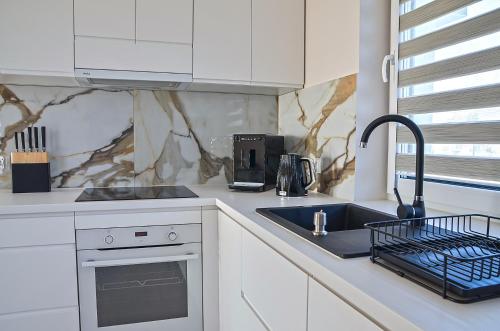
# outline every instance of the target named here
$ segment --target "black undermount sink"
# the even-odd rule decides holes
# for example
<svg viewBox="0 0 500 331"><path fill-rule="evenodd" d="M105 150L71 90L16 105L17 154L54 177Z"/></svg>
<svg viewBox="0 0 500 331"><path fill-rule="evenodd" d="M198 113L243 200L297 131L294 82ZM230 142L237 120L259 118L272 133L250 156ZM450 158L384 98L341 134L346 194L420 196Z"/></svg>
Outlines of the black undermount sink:
<svg viewBox="0 0 500 331"><path fill-rule="evenodd" d="M355 204L348 203L346 204L336 204L292 207L262 208L257 209L258 213L304 238L328 251L342 258L351 258L370 255L370 230L364 228L365 223L397 219L397 217L393 215L366 208ZM314 213L323 210L327 215L327 224L326 229L328 235L321 237L315 237L312 233L314 226L313 221Z"/></svg>

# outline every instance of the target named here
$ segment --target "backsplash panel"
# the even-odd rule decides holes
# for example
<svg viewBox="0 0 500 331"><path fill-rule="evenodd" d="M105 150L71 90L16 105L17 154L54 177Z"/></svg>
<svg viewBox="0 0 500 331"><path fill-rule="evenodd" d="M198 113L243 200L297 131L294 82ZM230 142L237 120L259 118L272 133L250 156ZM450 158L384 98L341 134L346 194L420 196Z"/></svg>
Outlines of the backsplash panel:
<svg viewBox="0 0 500 331"><path fill-rule="evenodd" d="M299 153L312 158L321 158L322 168L316 186L317 191L348 199L353 199L354 195L355 145L356 117L356 81L357 77L355 74L284 95L279 97L279 133L287 137L285 141L287 151Z"/></svg>
<svg viewBox="0 0 500 331"><path fill-rule="evenodd" d="M135 125L136 147L135 159L136 171L136 184L143 186L161 184L185 184L226 183L232 180L232 133L277 133L277 98L269 96L192 92L148 91L137 91L135 101Z"/></svg>
<svg viewBox="0 0 500 331"><path fill-rule="evenodd" d="M28 86L10 86L0 85L0 153L7 155L15 149L14 132L23 130L32 125L47 127L47 149L50 155L52 183L53 187L110 186L124 186L133 185L134 176L133 161L134 148L133 139L133 97L129 91L109 91L92 89L36 87ZM0 177L0 188L11 188L10 171L8 167Z"/></svg>
<svg viewBox="0 0 500 331"><path fill-rule="evenodd" d="M143 186L155 184L186 184L225 183L232 180L232 134L237 133L277 133L278 119L277 98L270 96L212 93L134 90L117 91L101 89L63 88L0 85L0 155L7 156L14 148L13 132L22 130L31 125L46 126L48 131L48 149L51 159L51 174L54 187ZM0 188L10 188L11 182L9 167L0 174Z"/></svg>

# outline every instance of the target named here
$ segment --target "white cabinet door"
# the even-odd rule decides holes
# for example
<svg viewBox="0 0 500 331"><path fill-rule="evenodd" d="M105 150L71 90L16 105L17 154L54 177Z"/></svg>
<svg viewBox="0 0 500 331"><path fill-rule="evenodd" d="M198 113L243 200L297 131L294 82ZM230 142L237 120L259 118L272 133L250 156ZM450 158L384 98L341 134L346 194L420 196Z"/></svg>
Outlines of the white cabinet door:
<svg viewBox="0 0 500 331"><path fill-rule="evenodd" d="M277 331L301 331L306 330L307 322L307 288L308 276L294 265L259 239L244 229L242 235L242 254L241 258L242 268L242 295L245 302L255 313L266 327L266 329Z"/></svg>
<svg viewBox="0 0 500 331"><path fill-rule="evenodd" d="M136 40L188 44L192 44L193 18L193 0L136 0Z"/></svg>
<svg viewBox="0 0 500 331"><path fill-rule="evenodd" d="M194 30L193 53L193 77L198 79L215 80L244 81L249 82L251 78L251 12L252 0L194 0Z"/></svg>
<svg viewBox="0 0 500 331"><path fill-rule="evenodd" d="M77 306L76 307L26 312L18 313L14 314L0 315L0 330L5 331L80 331L79 314L79 310Z"/></svg>
<svg viewBox="0 0 500 331"><path fill-rule="evenodd" d="M308 315L308 331L330 331L334 330L351 331L380 331L381 329L363 315L313 279L309 277L309 292Z"/></svg>
<svg viewBox="0 0 500 331"><path fill-rule="evenodd" d="M234 221L222 212L219 212L218 228L219 232L219 303L220 331L230 331L239 330L242 322L241 316L241 227Z"/></svg>
<svg viewBox="0 0 500 331"><path fill-rule="evenodd" d="M74 244L69 245L36 246L0 249L0 291L2 298L8 298L8 300L0 300L0 315L36 310L78 306L76 264L76 252Z"/></svg>
<svg viewBox="0 0 500 331"><path fill-rule="evenodd" d="M219 211L218 231L219 239L219 319L220 331L268 331L259 319L243 299L241 293L241 243L242 227L232 219L223 213Z"/></svg>
<svg viewBox="0 0 500 331"><path fill-rule="evenodd" d="M266 328L265 324L263 323L252 309L246 302L242 301L242 308L241 323L239 326L238 331L271 331Z"/></svg>
<svg viewBox="0 0 500 331"><path fill-rule="evenodd" d="M80 36L87 36L109 38L127 39L131 40L135 39L135 0L74 0L75 10L74 8L75 24L75 35Z"/></svg>
<svg viewBox="0 0 500 331"><path fill-rule="evenodd" d="M78 68L175 73L192 74L192 0L75 0L75 67Z"/></svg>
<svg viewBox="0 0 500 331"><path fill-rule="evenodd" d="M220 331L219 322L219 262L218 219L219 210L202 208L202 225L203 279L203 331Z"/></svg>
<svg viewBox="0 0 500 331"><path fill-rule="evenodd" d="M268 83L279 85L302 85L304 81L304 29L305 23L304 14L304 0L252 0L252 81L263 84Z"/></svg>
<svg viewBox="0 0 500 331"><path fill-rule="evenodd" d="M21 74L67 76L72 76L74 71L73 58L73 2L66 0L46 0L42 1L24 0L2 0L0 4L0 74Z"/></svg>
<svg viewBox="0 0 500 331"><path fill-rule="evenodd" d="M46 215L48 216L38 215L35 217L13 218L9 217L0 217L0 248L9 248L27 246L57 245L64 244L75 244L75 238L74 215L65 213L60 215Z"/></svg>

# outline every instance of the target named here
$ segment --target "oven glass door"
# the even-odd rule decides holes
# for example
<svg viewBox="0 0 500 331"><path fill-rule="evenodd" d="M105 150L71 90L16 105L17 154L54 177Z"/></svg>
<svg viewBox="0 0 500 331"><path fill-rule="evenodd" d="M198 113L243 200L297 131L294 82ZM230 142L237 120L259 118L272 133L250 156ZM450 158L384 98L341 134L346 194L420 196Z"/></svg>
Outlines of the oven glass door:
<svg viewBox="0 0 500 331"><path fill-rule="evenodd" d="M110 250L106 251L86 250L79 252L80 288L82 331L109 330L163 330L167 327L177 330L201 330L201 260L199 244L188 244L180 246Z"/></svg>

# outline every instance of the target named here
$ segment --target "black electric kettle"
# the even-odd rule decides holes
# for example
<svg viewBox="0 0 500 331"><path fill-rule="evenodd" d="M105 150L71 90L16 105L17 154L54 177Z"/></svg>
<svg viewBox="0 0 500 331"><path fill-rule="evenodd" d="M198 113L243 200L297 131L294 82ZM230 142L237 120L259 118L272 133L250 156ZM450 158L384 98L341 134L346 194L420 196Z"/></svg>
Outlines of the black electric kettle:
<svg viewBox="0 0 500 331"><path fill-rule="evenodd" d="M287 197L295 197L307 195L307 190L314 184L315 180L314 161L309 158L305 158L298 154L289 153L291 154L281 155L280 160L277 177L276 192L277 195Z"/></svg>

